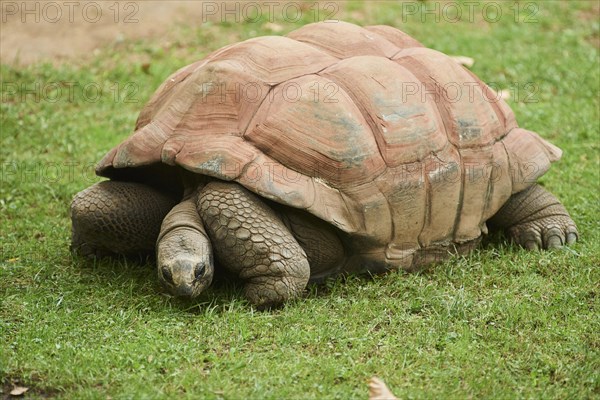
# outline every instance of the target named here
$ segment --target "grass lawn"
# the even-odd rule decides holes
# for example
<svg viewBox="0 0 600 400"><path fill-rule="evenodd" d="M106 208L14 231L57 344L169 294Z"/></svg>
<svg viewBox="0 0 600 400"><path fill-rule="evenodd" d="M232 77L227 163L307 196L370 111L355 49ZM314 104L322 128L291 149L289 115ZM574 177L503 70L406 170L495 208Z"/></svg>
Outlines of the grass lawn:
<svg viewBox="0 0 600 400"><path fill-rule="evenodd" d="M257 22L201 23L175 29L174 40L128 40L77 61L61 65L35 64L24 68L2 64L0 234L0 397L8 397L14 385L27 386L29 397L86 398L268 398L277 399L366 398L368 377L381 376L398 398L600 398L600 245L599 10L597 1L475 2L473 7L460 3L408 2L347 2L320 14L363 24L389 24L404 30L428 46L449 54L470 56L477 60L471 70L494 87L511 91L510 103L521 126L536 131L565 151L562 159L540 181L566 205L580 230L580 241L569 249L533 254L507 243L499 234L486 239L480 249L467 257L456 258L420 274L392 273L371 278L351 277L310 288L305 297L276 311L257 312L243 300L240 287L231 283L216 284L198 301L188 304L161 294L154 268L121 260L94 262L72 257L69 252L70 230L68 207L74 194L98 180L92 173L95 162L130 133L141 107L168 74L226 44L278 30L280 35L316 19L309 2L298 22L284 21L279 13L272 24L264 17ZM423 14L418 7L428 7L434 14ZM463 12L457 17L449 3Z"/></svg>

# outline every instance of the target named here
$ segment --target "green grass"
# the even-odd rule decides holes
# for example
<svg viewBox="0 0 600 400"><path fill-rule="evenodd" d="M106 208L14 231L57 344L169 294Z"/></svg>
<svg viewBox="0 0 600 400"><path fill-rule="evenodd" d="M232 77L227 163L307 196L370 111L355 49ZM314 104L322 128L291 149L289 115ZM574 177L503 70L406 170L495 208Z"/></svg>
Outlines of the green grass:
<svg viewBox="0 0 600 400"><path fill-rule="evenodd" d="M600 398L600 326L599 97L598 6L593 2L526 2L537 6L534 22L514 21L510 2L502 3L504 15L496 24L484 21L481 6L475 8L474 22L435 23L432 16L422 24L420 14L401 18L402 5L394 2L343 4L335 17L365 24L392 23L438 51L475 57L473 71L485 81L520 92L509 101L521 126L538 132L564 150L564 156L541 181L562 200L580 229L581 241L567 250L530 254L493 235L471 256L453 259L422 274L393 273L371 278L350 277L311 288L305 297L274 312L256 312L242 299L240 286L230 283L215 284L198 302L183 303L161 294L152 265L137 265L120 260L95 263L72 257L68 251L70 231L68 208L72 195L96 181L92 166L107 151L130 133L140 108L169 73L230 42L271 32L264 20L254 23L207 24L178 28L177 39L166 46L161 40L127 41L96 56L60 66L41 64L25 67L2 65L1 147L0 376L5 397L15 383L29 387L30 397L87 398L278 398L367 398L366 380L375 375L383 378L398 398ZM295 24L277 20L285 33L313 19L309 14ZM90 83L103 89L96 101L80 89ZM22 91L37 84L46 89L39 101ZM67 88L77 82L70 100ZM433 8L435 3L410 3ZM141 66L150 63L147 74Z"/></svg>

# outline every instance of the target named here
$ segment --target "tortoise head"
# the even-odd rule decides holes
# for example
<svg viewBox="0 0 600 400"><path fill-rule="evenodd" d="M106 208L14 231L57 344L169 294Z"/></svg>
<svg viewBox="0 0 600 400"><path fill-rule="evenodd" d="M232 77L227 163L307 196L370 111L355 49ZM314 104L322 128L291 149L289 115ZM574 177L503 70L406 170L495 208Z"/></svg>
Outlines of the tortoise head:
<svg viewBox="0 0 600 400"><path fill-rule="evenodd" d="M212 260L205 260L200 256L191 257L188 253L170 260L166 259L159 260L159 270L158 275L162 285L174 296L191 299L197 297L207 287L211 284L214 270L213 271Z"/></svg>
<svg viewBox="0 0 600 400"><path fill-rule="evenodd" d="M173 208L163 222L157 245L157 256L158 278L162 285L174 296L186 298L195 298L207 287L211 284L214 272L212 249L210 242L203 229L192 201L184 201Z"/></svg>

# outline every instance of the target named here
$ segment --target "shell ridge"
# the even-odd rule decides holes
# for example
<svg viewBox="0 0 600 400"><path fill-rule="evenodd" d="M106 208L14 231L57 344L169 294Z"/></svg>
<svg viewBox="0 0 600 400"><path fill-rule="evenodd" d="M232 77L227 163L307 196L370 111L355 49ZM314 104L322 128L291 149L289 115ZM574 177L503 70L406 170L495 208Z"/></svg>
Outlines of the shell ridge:
<svg viewBox="0 0 600 400"><path fill-rule="evenodd" d="M496 94L495 98L491 99L490 95L495 93L492 89L471 71L467 68L464 68L467 73L478 83L487 101L496 115L499 122L501 123L502 131L497 137L494 137L495 141L499 140L505 136L509 131L517 127L516 119L512 110L507 105L505 108L509 114L503 112L499 103L504 101Z"/></svg>
<svg viewBox="0 0 600 400"><path fill-rule="evenodd" d="M112 167L114 159L115 156L120 146L120 145L115 147L105 154L105 156L99 161L95 167L95 174L99 176L105 176L104 173L107 169L107 168Z"/></svg>
<svg viewBox="0 0 600 400"><path fill-rule="evenodd" d="M562 156L562 150L556 146L549 142L545 140L535 132L526 130L522 128L525 132L526 131L532 135L534 139L540 146L548 158L549 162L554 162L559 160Z"/></svg>
<svg viewBox="0 0 600 400"><path fill-rule="evenodd" d="M252 125L259 125L257 124L252 124L256 121L253 120L258 116L259 111L264 103L269 97L273 92L275 86L269 85L269 88L265 97L261 100L260 104L257 107L256 106L252 115L248 120L248 121L246 125L241 132L241 137L245 140L247 141L245 136Z"/></svg>
<svg viewBox="0 0 600 400"><path fill-rule="evenodd" d="M395 58L406 49L399 49L398 52L395 53L389 57L387 58L390 59L392 61L394 61Z"/></svg>
<svg viewBox="0 0 600 400"><path fill-rule="evenodd" d="M355 229L360 228L363 232L366 228L366 224L364 214L360 213L360 220L357 222L355 213L349 211L353 209L346 198L347 197L354 201L354 199L348 194L338 188L333 188L325 183L321 183L325 186L337 191L344 204L344 208L351 219L352 225Z"/></svg>
<svg viewBox="0 0 600 400"><path fill-rule="evenodd" d="M507 151L512 182L512 189L513 193L519 192L531 186L540 177L547 172L550 167L551 163L557 159L561 152L557 147L551 145L540 137L537 133L521 128L516 127L506 136L502 142Z"/></svg>
<svg viewBox="0 0 600 400"><path fill-rule="evenodd" d="M508 171L505 172L510 173L508 174L514 173L511 166L512 164L512 159L510 155L507 147L503 140L500 140L499 143L501 143L508 161ZM508 184L510 184L510 193L514 193L514 188L513 177L511 176L508 180ZM509 135L507 133L505 136Z"/></svg>
<svg viewBox="0 0 600 400"><path fill-rule="evenodd" d="M160 153L157 157L157 151L161 149L168 136L159 124L155 121L150 121L147 125L136 131L128 138L118 146L110 166L117 168L121 168L146 165L160 161Z"/></svg>
<svg viewBox="0 0 600 400"><path fill-rule="evenodd" d="M176 132L182 125L185 121L185 117L189 115L190 111L197 102L197 93L194 93L193 82L188 82L187 86L182 83L188 80L187 79L196 74L200 74L201 70L211 63L212 59L202 63L189 74L186 79L173 87L183 92L178 94L187 101L181 103L184 104L178 104L178 102L174 101L168 106L166 110L159 110L159 112L151 122L159 120L166 115L175 116L174 120L175 124L171 128L171 132Z"/></svg>
<svg viewBox="0 0 600 400"><path fill-rule="evenodd" d="M482 233L487 234L487 230L486 219L484 217L490 205L493 198L494 192L494 185L493 170L490 170L490 175L486 178L488 179L487 184L485 195L483 200L483 204L479 218L479 227L485 227L485 232ZM496 142L495 140L489 149L491 157L490 158L492 165L494 161L494 152L493 147Z"/></svg>
<svg viewBox="0 0 600 400"><path fill-rule="evenodd" d="M375 122L363 103L359 99L357 95L332 74L328 74L327 76L318 75L331 81L341 89L349 98L359 111L369 126L370 130L374 137L376 146L380 157L386 165L386 168L389 168L385 155L381 147L386 144L382 137L383 134L380 130L379 125ZM373 175L373 180L375 179L384 173L386 169L385 168L378 173ZM326 67L322 70L328 69Z"/></svg>
<svg viewBox="0 0 600 400"><path fill-rule="evenodd" d="M464 172L464 165L463 156L459 148L450 141L449 140L450 145L456 148L457 154L458 154L461 171L461 175L459 195L459 201L458 201L456 214L452 230L452 235L453 241L457 242L458 227L459 229L462 214L462 210L464 205L464 197L465 181L466 175Z"/></svg>
<svg viewBox="0 0 600 400"><path fill-rule="evenodd" d="M425 248L423 234L425 230L428 226L428 223L431 217L432 208L431 193L431 185L429 179L428 173L423 173L423 182L425 186L425 197L424 201L425 207L425 211L423 215L423 219L419 233L417 236L417 242L420 248Z"/></svg>
<svg viewBox="0 0 600 400"><path fill-rule="evenodd" d="M461 148L476 148L482 145L490 145L494 143L495 138L502 135L506 129L506 124L513 125L512 115L508 106L500 100L491 105L492 96L489 88L479 78L474 78L467 69L452 61L447 55L435 50L424 48L409 48L397 55L396 61L408 67L421 78L424 85L422 89L426 90L425 95L433 94L438 100L434 101L439 109L447 108L447 112L443 119L452 125L447 131L448 139L454 142ZM427 85L434 85L430 89Z"/></svg>
<svg viewBox="0 0 600 400"><path fill-rule="evenodd" d="M271 73L279 71L285 70L288 65L282 66L278 68L271 66L264 66L257 62L253 56L252 58L252 53L244 59L253 67L257 70ZM257 39L268 37L290 40L298 43L304 46L309 46L315 50L319 53L324 57L331 57L330 55L317 47L311 46L307 43L285 36L276 36L272 35L270 36L263 36L259 38L253 38L244 42L258 41ZM311 74L312 73L308 73L291 77L283 82L303 76ZM259 45L266 47L264 44L259 42ZM321 70L326 68L329 66L325 66ZM336 63L335 59L332 63ZM283 83L281 81L277 84Z"/></svg>
<svg viewBox="0 0 600 400"><path fill-rule="evenodd" d="M255 155L252 159L253 160L248 161L240 170L240 173L234 179L238 178L239 176L243 176L247 175L248 171L248 170L252 164L256 163L256 161L259 157L259 155ZM250 190L254 192L256 191L247 187ZM247 186L245 185L244 185L245 187Z"/></svg>
<svg viewBox="0 0 600 400"><path fill-rule="evenodd" d="M494 196L494 190L495 186L494 184L494 180L490 174L486 191L486 194L484 199L484 203L480 217L480 225L486 225L486 234L487 232L487 227L486 223L487 219L485 217L486 212L491 208L492 200Z"/></svg>
<svg viewBox="0 0 600 400"><path fill-rule="evenodd" d="M370 47L367 49L370 52L359 55L378 55L384 57L390 57L385 55L385 47L396 49L400 48L384 36L373 30L370 30L355 24L341 21L335 21L335 24L340 24L338 30L339 31L331 30L328 32L331 36L335 35L336 44L342 39L346 38L351 34L355 34L360 35L375 44L374 48ZM318 31L319 27L326 27L329 22L330 26L334 21L328 22L318 22L312 23L294 31L290 32L287 36L293 39L308 45L331 56L341 60L346 59L358 54L349 55L344 56L343 51L339 52L339 46L326 47L326 45L314 38L315 33L322 33ZM311 28L318 25L317 32L314 32ZM310 33L307 37L299 36L308 32ZM355 42L355 46L349 45L352 51L357 44Z"/></svg>
<svg viewBox="0 0 600 400"><path fill-rule="evenodd" d="M412 56L403 56L402 58L393 60L401 66L410 72L423 84L428 81L433 81L437 86L438 84L436 80L428 73L428 70L424 64ZM436 101L432 102L435 109L440 117L444 132L449 139L454 130L448 123L451 119L451 113L446 102L439 102ZM407 59L414 63L419 68L411 68L405 65L400 61L403 59ZM448 139L451 144L453 142Z"/></svg>
<svg viewBox="0 0 600 400"><path fill-rule="evenodd" d="M170 165L174 165L178 164L177 159L178 155L182 152L185 146L185 139L180 141L179 139L183 136L181 135L174 135L165 141L161 149L161 159L163 163Z"/></svg>
<svg viewBox="0 0 600 400"><path fill-rule="evenodd" d="M390 224L390 232L389 236L387 240L386 249L393 243L394 238L396 230L396 223L394 217L393 210L393 206L388 198L378 185L376 185L379 192L385 201L386 205L387 205L386 209L388 213ZM387 251L386 254L386 260L387 258Z"/></svg>
<svg viewBox="0 0 600 400"><path fill-rule="evenodd" d="M181 85L199 68L205 64L210 60L211 54L204 59L185 66L180 68L176 71L168 76L166 80L158 87L140 113L136 121L135 130L140 129L152 121L153 117L161 110L162 106Z"/></svg>
<svg viewBox="0 0 600 400"><path fill-rule="evenodd" d="M286 84L293 80L301 78L307 76L311 75L315 75L322 76L319 73L337 63L336 61L332 64L324 67L316 72L312 72L292 77L284 81L274 84L266 82L269 87L269 89L266 95L262 100L260 104L256 108L251 118L248 119L248 123L242 133L242 137L246 138L244 137L249 133L248 129L254 129L250 127L253 125L256 126L264 121L260 121L257 125L256 123L253 124L254 120L258 113L261 109L264 103L268 99L272 104L272 99L269 99L270 95L272 95L276 89L278 87Z"/></svg>
<svg viewBox="0 0 600 400"><path fill-rule="evenodd" d="M386 25L380 25L374 25L364 26L363 28L371 32L373 32L381 36L393 44L400 49L416 47L424 47L423 44L418 41L405 32L397 28Z"/></svg>
<svg viewBox="0 0 600 400"><path fill-rule="evenodd" d="M316 82L321 87L336 83L327 77L313 74L308 74L292 81L298 84L302 89L301 101L292 103L282 101L263 104L259 113L245 134L245 138L260 150L282 163L295 168L308 176L319 176L334 187L354 186L367 181L371 181L373 176L382 173L385 166L372 133L362 114L348 93L336 86L336 100L318 102L312 90ZM274 89L280 92L284 90L286 83L282 83Z"/></svg>

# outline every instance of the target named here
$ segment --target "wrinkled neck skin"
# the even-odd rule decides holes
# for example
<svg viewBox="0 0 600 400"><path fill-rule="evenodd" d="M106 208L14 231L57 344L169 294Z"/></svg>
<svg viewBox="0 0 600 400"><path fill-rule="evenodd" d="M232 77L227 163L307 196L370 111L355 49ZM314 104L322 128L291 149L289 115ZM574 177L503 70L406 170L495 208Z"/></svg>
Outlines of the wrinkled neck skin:
<svg viewBox="0 0 600 400"><path fill-rule="evenodd" d="M195 204L198 194L207 183L211 181L211 178L196 174L186 170L182 170L180 173L179 178L184 190L183 189L183 194L182 201L193 199Z"/></svg>
<svg viewBox="0 0 600 400"><path fill-rule="evenodd" d="M195 298L211 284L214 273L214 268L212 247L196 208L198 192L204 185L204 179L187 174L181 174L184 191L182 201L172 209L163 221L157 243L157 264L159 281L173 296L188 298Z"/></svg>

